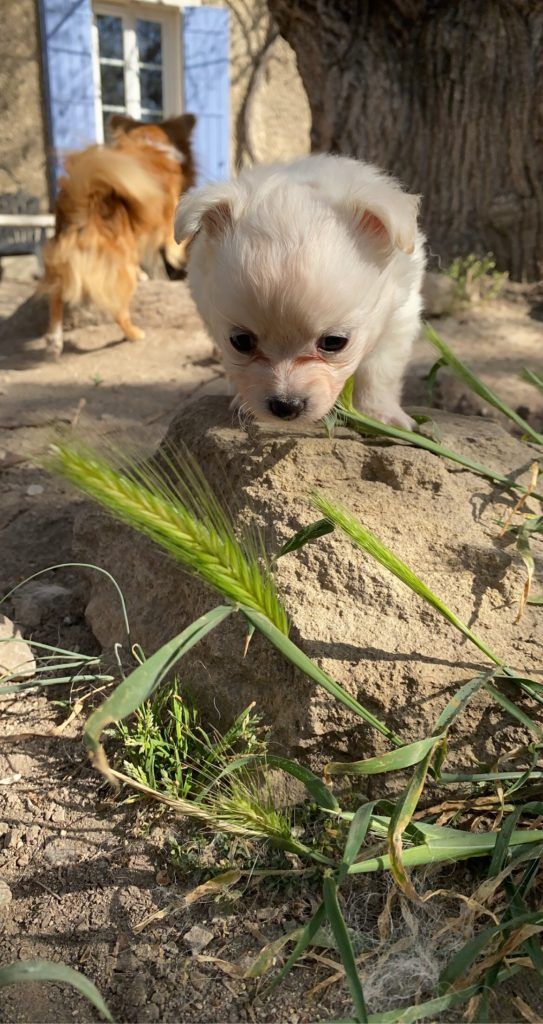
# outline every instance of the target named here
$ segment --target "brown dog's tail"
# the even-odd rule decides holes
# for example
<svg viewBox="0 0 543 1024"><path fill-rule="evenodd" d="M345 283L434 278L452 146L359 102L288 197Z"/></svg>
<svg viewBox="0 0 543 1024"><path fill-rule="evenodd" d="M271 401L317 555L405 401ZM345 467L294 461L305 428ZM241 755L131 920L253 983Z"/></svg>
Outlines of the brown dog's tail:
<svg viewBox="0 0 543 1024"><path fill-rule="evenodd" d="M115 219L119 198L127 212L133 228L139 231L152 229L163 204L163 193L160 183L131 156L108 147L92 146L81 152L71 154L65 161L66 174L60 182L59 212L62 218L64 206L70 222L79 221L78 227L82 227L90 215L106 221Z"/></svg>
<svg viewBox="0 0 543 1024"><path fill-rule="evenodd" d="M46 243L43 250L44 276L38 287L38 293L61 297L63 302L78 303L86 296L102 308L113 311L119 306L123 280L136 273L135 266L128 266L127 254L138 252L139 240L153 235L163 217L164 195L160 182L131 156L106 147L94 146L81 152L72 154L65 160L66 174L61 180L56 209L56 235ZM119 246L135 237L136 244L122 251L123 259L119 260Z"/></svg>

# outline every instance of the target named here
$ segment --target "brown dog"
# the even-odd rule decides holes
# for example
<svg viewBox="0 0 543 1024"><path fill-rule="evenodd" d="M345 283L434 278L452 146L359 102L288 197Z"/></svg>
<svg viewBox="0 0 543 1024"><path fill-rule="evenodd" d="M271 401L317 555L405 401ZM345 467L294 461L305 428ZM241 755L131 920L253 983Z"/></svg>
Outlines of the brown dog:
<svg viewBox="0 0 543 1024"><path fill-rule="evenodd" d="M46 341L46 356L59 359L63 346L63 304L90 300L113 316L129 340L136 341L145 336L131 321L129 307L137 283L140 263L144 257L161 250L170 267L181 268L185 258L185 247L176 245L173 236L174 210L181 194L195 182L195 171L190 138L196 120L192 114L185 114L158 124L144 124L120 115L114 115L110 122L113 140L109 146L93 146L69 156L65 162L66 175L61 179L57 201L55 236L43 247L44 275L38 290L49 297L49 325Z"/></svg>

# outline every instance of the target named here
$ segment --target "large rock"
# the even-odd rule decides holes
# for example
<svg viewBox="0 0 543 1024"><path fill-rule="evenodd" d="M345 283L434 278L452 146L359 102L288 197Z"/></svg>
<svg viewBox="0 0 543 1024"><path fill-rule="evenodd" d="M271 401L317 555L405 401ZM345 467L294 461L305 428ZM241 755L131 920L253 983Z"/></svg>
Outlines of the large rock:
<svg viewBox="0 0 543 1024"><path fill-rule="evenodd" d="M171 424L166 440L175 447L182 441L191 448L220 497L236 509L240 525L252 521L263 529L270 552L304 524L316 519L308 495L316 488L345 505L402 558L502 659L528 674L543 666L542 610L529 607L519 624L514 623L525 572L510 540L499 540L499 523L513 500L480 477L420 449L366 441L344 429L329 440L318 427L299 434L245 432L234 422L225 399L209 396L184 409ZM485 664L485 658L450 625L384 569L337 532L278 561L277 580L292 622L292 638L329 674L408 741L427 734L450 695ZM179 676L216 724L224 726L252 700L270 728L275 749L318 765L329 758L366 757L388 745L377 733L348 713L323 690L299 675L257 634L243 659L245 631L242 616L233 616L180 662ZM148 655L221 599L190 577L150 542L85 503L75 526L78 557L108 569L117 578L126 598L133 636ZM434 413L444 443L503 472L528 470L533 452L491 421ZM512 727L510 717L483 693L474 699L450 738L454 761L467 766L476 757L487 762L525 738ZM113 587L95 572L87 617L96 636L106 648L123 639L122 617Z"/></svg>
<svg viewBox="0 0 543 1024"><path fill-rule="evenodd" d="M22 637L20 631L12 621L0 613L0 682L4 678L9 676L12 681L16 679L25 679L33 676L36 670L36 664L31 648Z"/></svg>
<svg viewBox="0 0 543 1024"><path fill-rule="evenodd" d="M83 609L80 603L77 608L77 597L74 592L66 587L53 582L38 579L29 582L14 593L12 600L17 622L27 630L36 628L41 625L43 621L63 619Z"/></svg>

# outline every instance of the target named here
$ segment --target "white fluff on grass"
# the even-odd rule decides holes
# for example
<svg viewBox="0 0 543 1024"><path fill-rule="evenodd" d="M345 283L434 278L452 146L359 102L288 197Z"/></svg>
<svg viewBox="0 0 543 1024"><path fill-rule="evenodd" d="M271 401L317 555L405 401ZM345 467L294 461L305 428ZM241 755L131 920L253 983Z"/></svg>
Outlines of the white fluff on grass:
<svg viewBox="0 0 543 1024"><path fill-rule="evenodd" d="M457 884L442 871L429 870L411 875L411 881L422 899L435 890L449 890L451 895L437 895L426 902L414 903L399 892L389 875L368 878L363 889L356 885L344 890L344 915L357 956L367 952L371 954L358 965L368 1011L375 1014L422 1002L435 996L440 974L451 958L469 938L471 915L465 908L465 904L453 897Z"/></svg>

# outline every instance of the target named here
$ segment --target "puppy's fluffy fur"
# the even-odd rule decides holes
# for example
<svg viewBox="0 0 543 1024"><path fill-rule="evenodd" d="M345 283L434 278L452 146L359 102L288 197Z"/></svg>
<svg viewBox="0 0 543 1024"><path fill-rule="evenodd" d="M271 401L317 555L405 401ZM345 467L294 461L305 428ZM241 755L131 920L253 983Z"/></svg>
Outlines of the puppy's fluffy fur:
<svg viewBox="0 0 543 1024"><path fill-rule="evenodd" d="M298 417L315 422L330 410L348 377L355 374L355 402L366 414L406 428L413 423L400 406L402 377L419 324L421 302L419 294L424 265L424 239L417 225L419 197L407 194L396 181L371 166L348 158L316 155L291 163L256 167L242 172L237 180L204 186L187 195L179 206L176 221L176 240L192 238L188 253L188 278L197 306L222 355L226 371L242 406L260 420Z"/></svg>
<svg viewBox="0 0 543 1024"><path fill-rule="evenodd" d="M50 314L46 351L51 358L59 358L63 345L63 304L90 300L112 315L128 339L136 341L145 335L131 322L129 307L137 283L140 261L160 248L171 265L179 267L184 263L184 247L176 245L173 235L174 212L181 193L194 183L194 166L189 137L196 121L192 114L187 114L159 124L142 124L127 117L115 115L110 122L114 142L108 146L93 146L69 156L65 162L66 175L61 179L57 201L55 236L44 246L44 276L38 290L49 297Z"/></svg>

